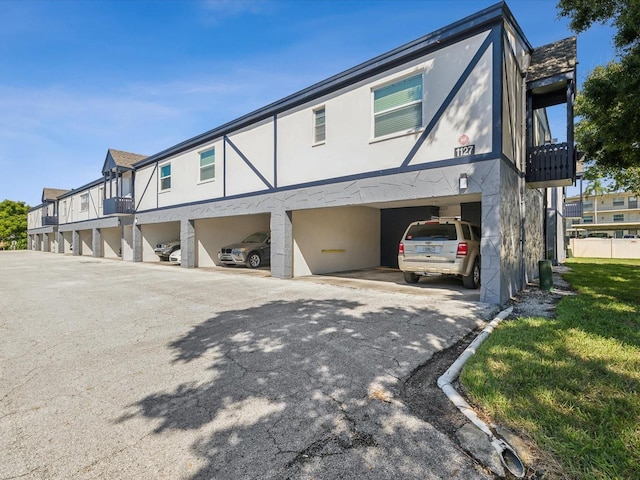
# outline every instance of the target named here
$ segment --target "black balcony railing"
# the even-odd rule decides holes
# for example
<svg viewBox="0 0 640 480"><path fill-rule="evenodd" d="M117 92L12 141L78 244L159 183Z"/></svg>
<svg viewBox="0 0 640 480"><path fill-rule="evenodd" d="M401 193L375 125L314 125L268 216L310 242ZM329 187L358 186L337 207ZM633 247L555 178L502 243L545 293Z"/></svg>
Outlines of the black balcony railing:
<svg viewBox="0 0 640 480"><path fill-rule="evenodd" d="M581 218L583 214L583 206L582 202L579 201L575 202L568 202L564 203L564 209L563 213L565 218Z"/></svg>
<svg viewBox="0 0 640 480"><path fill-rule="evenodd" d="M534 147L530 147L527 151L526 182L535 188L547 187L568 186L572 185L575 179L576 165L575 154L570 157L569 152L569 143L548 144Z"/></svg>
<svg viewBox="0 0 640 480"><path fill-rule="evenodd" d="M103 206L103 215L128 215L134 213L134 206L133 199L128 197L114 197L110 198L104 199Z"/></svg>
<svg viewBox="0 0 640 480"><path fill-rule="evenodd" d="M42 225L45 226L54 226L58 225L59 221L59 217L57 216L43 216L42 219Z"/></svg>

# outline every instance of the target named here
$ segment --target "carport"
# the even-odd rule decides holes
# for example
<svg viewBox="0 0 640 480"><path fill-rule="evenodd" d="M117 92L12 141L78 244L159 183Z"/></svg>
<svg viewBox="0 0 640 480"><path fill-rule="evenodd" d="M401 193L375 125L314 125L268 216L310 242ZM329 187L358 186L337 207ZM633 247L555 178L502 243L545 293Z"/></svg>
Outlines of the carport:
<svg viewBox="0 0 640 480"><path fill-rule="evenodd" d="M80 251L76 254L80 255L91 256L93 255L92 241L93 243L93 234L92 230L81 230L78 232L79 236Z"/></svg>
<svg viewBox="0 0 640 480"><path fill-rule="evenodd" d="M104 228L100 230L101 253L104 258L121 258L121 253L122 227L113 227L109 228Z"/></svg>
<svg viewBox="0 0 640 480"><path fill-rule="evenodd" d="M42 237L46 236L47 237L47 241L42 243L47 248L46 252L55 252L56 250L56 242L55 237L56 237L55 233L44 233Z"/></svg>
<svg viewBox="0 0 640 480"><path fill-rule="evenodd" d="M73 232L71 231L64 231L63 233L62 231L63 243L63 252L68 253L72 253L73 237Z"/></svg>
<svg viewBox="0 0 640 480"><path fill-rule="evenodd" d="M141 225L142 241L142 262L161 262L160 258L155 254L154 250L158 244L180 240L180 221L168 222L147 224Z"/></svg>
<svg viewBox="0 0 640 480"><path fill-rule="evenodd" d="M379 265L380 237L380 216L378 208L355 206L301 210L294 211L292 215L293 249L293 277L374 267Z"/></svg>
<svg viewBox="0 0 640 480"><path fill-rule="evenodd" d="M252 214L254 215L232 216L194 220L195 235L196 267L206 267L219 266L218 256L218 252L223 246L241 241L253 233L258 232L270 232L270 214Z"/></svg>
<svg viewBox="0 0 640 480"><path fill-rule="evenodd" d="M294 211L292 215L293 247L293 277L359 270L378 267L397 268L398 245L405 230L410 222L441 216L450 217L458 216L481 226L481 203L479 194L471 194L396 202L375 203L364 206L325 208Z"/></svg>

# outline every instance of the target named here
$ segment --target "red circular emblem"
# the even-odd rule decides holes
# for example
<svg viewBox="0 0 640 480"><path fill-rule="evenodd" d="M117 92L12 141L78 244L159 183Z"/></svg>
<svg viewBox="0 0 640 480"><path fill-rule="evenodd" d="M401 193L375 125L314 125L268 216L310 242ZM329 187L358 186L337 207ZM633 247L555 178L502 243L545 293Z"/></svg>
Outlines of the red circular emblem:
<svg viewBox="0 0 640 480"><path fill-rule="evenodd" d="M469 142L469 137L465 134L464 134L460 136L458 140L461 145L464 146L468 144Z"/></svg>

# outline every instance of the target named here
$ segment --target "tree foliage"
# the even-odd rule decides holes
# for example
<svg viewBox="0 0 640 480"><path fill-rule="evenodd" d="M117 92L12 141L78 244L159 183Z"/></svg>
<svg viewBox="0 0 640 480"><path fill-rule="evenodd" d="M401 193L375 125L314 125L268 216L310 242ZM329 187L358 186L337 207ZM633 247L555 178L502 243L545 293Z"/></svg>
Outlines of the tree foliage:
<svg viewBox="0 0 640 480"><path fill-rule="evenodd" d="M18 202L9 200L0 201L0 243L10 245L13 240L17 241L17 248L22 249L26 248L27 244L27 213L30 207L23 202Z"/></svg>
<svg viewBox="0 0 640 480"><path fill-rule="evenodd" d="M577 33L585 31L593 24L612 24L616 31L613 39L618 58L604 66L597 66L586 78L576 102L576 114L580 117L576 127L576 140L579 147L593 163L599 173L611 178L621 189L638 191L640 167L640 0L559 0L558 7L561 16L570 18L570 27Z"/></svg>

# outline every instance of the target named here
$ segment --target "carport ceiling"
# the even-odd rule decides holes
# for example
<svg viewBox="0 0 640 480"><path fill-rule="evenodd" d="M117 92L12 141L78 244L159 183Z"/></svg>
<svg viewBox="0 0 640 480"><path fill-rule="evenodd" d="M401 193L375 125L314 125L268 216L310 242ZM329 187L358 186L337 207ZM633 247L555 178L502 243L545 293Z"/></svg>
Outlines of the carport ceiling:
<svg viewBox="0 0 640 480"><path fill-rule="evenodd" d="M386 202L378 202L365 204L364 206L381 209L415 207L430 205L441 207L444 206L457 206L461 203L472 202L481 202L481 193L475 194L437 197Z"/></svg>

